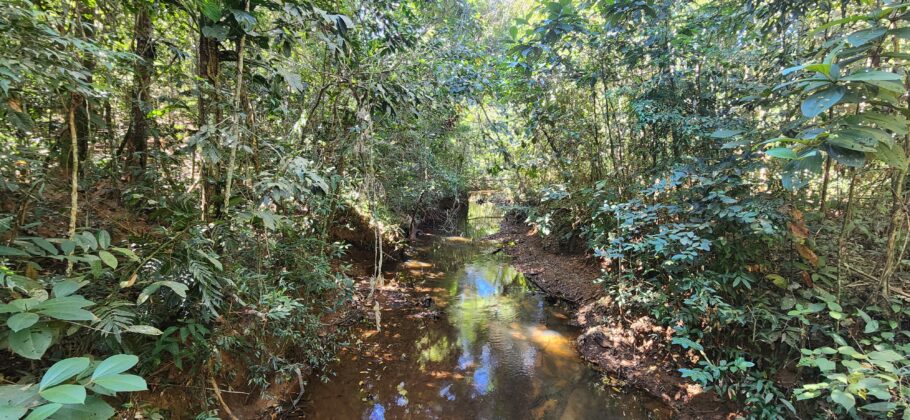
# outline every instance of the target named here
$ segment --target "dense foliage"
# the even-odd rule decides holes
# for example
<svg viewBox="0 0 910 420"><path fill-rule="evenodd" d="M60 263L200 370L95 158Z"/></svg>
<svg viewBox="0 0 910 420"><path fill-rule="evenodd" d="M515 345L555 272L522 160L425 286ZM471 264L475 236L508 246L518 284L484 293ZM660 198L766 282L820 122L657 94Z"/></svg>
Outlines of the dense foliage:
<svg viewBox="0 0 910 420"><path fill-rule="evenodd" d="M122 394L152 388L192 395L201 416L224 415L227 408L217 383L230 383L263 395L278 381L304 382L307 372L324 372L343 336L343 313L355 291L342 260L354 245L381 264L385 255L427 223L437 223L469 189L509 190L541 232L571 251L585 250L606 262L602 283L619 319L645 315L676 332L666 351L688 354L679 374L725 397L742 413L757 417L910 416L910 301L908 152L910 5L894 1L444 0L433 1L213 0L8 0L0 10L0 347L7 349L0 375L0 417L44 418L81 412L109 418L117 409L151 413L171 409Z"/></svg>

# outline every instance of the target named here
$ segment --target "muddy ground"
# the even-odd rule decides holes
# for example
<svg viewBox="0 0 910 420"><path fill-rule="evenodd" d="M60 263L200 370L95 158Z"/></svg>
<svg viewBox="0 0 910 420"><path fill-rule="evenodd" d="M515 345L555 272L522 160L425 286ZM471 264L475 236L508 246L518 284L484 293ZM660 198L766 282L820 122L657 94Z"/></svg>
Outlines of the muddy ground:
<svg viewBox="0 0 910 420"><path fill-rule="evenodd" d="M489 237L502 243L502 250L512 257L512 265L547 294L570 303L575 307L576 322L584 330L575 343L581 356L599 370L619 383L641 389L658 398L675 411L677 418L722 419L737 417L735 411L726 406L717 395L703 391L701 387L680 377L677 369L687 365L687 355L669 350L672 330L657 325L647 316L624 316L603 292L603 288L594 282L602 275L598 259L586 254L566 254L542 239L535 229L526 225L519 219L507 217L502 222L500 232Z"/></svg>

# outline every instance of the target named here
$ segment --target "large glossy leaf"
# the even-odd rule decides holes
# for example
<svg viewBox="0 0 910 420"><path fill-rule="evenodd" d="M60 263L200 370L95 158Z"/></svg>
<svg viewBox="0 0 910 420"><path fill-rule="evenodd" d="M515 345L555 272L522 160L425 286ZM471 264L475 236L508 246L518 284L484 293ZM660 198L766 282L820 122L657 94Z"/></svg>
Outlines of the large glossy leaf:
<svg viewBox="0 0 910 420"><path fill-rule="evenodd" d="M831 395L831 399L836 403L842 406L845 410L849 410L853 408L855 404L855 399L853 395L839 390L832 390Z"/></svg>
<svg viewBox="0 0 910 420"><path fill-rule="evenodd" d="M865 153L839 147L831 144L826 144L826 150L832 159L843 165L853 167L861 167L865 164L866 158Z"/></svg>
<svg viewBox="0 0 910 420"><path fill-rule="evenodd" d="M842 86L832 86L828 88L817 92L811 95L804 100L801 105L801 111L807 118L812 118L829 109L835 105L843 98L846 91Z"/></svg>
<svg viewBox="0 0 910 420"><path fill-rule="evenodd" d="M877 158L895 169L906 170L908 166L908 163L906 155L903 149L900 145L890 145L883 143L879 143L875 154Z"/></svg>
<svg viewBox="0 0 910 420"><path fill-rule="evenodd" d="M871 28L860 30L848 35L847 41L851 46L856 47L861 46L878 39L885 35L888 29L881 27L874 27Z"/></svg>
<svg viewBox="0 0 910 420"><path fill-rule="evenodd" d="M40 304L34 308L34 311L40 314L51 317L56 319L72 321L90 321L95 319L94 315L90 312L81 308L92 306L94 303L78 295L50 299Z"/></svg>
<svg viewBox="0 0 910 420"><path fill-rule="evenodd" d="M842 148L864 152L875 152L880 139L874 137L871 133L855 128L849 128L836 131L830 134L827 140L828 143Z"/></svg>
<svg viewBox="0 0 910 420"><path fill-rule="evenodd" d="M43 376L39 384L39 390L43 390L49 387L60 384L86 370L90 364L90 360L85 357L76 357L62 360L57 362L48 369Z"/></svg>
<svg viewBox="0 0 910 420"><path fill-rule="evenodd" d="M908 121L906 117L898 114L891 115L878 112L866 112L849 116L844 118L844 122L853 125L875 125L882 129L889 130L897 134L907 134L908 130Z"/></svg>
<svg viewBox="0 0 910 420"><path fill-rule="evenodd" d="M39 325L17 332L11 333L8 338L8 342L11 350L20 356L30 359L37 360L41 358L52 343L53 339L53 331L48 327Z"/></svg>
<svg viewBox="0 0 910 420"><path fill-rule="evenodd" d="M65 280L55 283L52 291L55 298L65 297L70 295L84 286L88 284L88 281Z"/></svg>
<svg viewBox="0 0 910 420"><path fill-rule="evenodd" d="M81 385L66 384L48 388L39 392L39 395L48 401L63 404L82 404L85 402L86 394L86 389Z"/></svg>
<svg viewBox="0 0 910 420"><path fill-rule="evenodd" d="M25 312L15 314L8 319L6 323L9 328L14 332L17 332L30 327L36 323L39 319L39 315L33 313Z"/></svg>
<svg viewBox="0 0 910 420"><path fill-rule="evenodd" d="M7 405L0 404L0 419L5 420L16 420L21 418L27 412L27 408L19 406Z"/></svg>
<svg viewBox="0 0 910 420"><path fill-rule="evenodd" d="M781 159L796 159L797 157L796 153L792 149L785 147L777 147L767 150L765 153L770 156Z"/></svg>
<svg viewBox="0 0 910 420"><path fill-rule="evenodd" d="M110 253L110 252L102 250L103 251L99 251L98 255L103 262L112 269L116 269L118 265L118 262L115 256Z"/></svg>
<svg viewBox="0 0 910 420"><path fill-rule="evenodd" d="M902 79L900 75L889 72L874 70L876 71L863 71L854 73L844 77L840 80L845 81L901 81Z"/></svg>
<svg viewBox="0 0 910 420"><path fill-rule="evenodd" d="M64 405L54 416L54 420L106 420L114 416L116 412L111 406L101 399L96 397L87 397L84 404L72 405Z"/></svg>
<svg viewBox="0 0 910 420"><path fill-rule="evenodd" d="M94 382L114 392L134 392L147 390L147 386L146 382L143 378L136 375L126 374L113 374L95 379Z"/></svg>
<svg viewBox="0 0 910 420"><path fill-rule="evenodd" d="M49 417L58 411L63 405L59 403L50 403L39 406L33 409L25 419L26 420L43 420Z"/></svg>
<svg viewBox="0 0 910 420"><path fill-rule="evenodd" d="M119 354L110 357L98 364L93 373L92 380L106 376L118 374L126 371L134 366L138 363L138 357L134 355Z"/></svg>

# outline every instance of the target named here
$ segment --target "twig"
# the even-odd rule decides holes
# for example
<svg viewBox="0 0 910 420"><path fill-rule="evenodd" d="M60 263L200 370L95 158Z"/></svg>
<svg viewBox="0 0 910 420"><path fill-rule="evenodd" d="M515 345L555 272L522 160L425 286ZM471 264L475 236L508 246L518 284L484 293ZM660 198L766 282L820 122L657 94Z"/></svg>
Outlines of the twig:
<svg viewBox="0 0 910 420"><path fill-rule="evenodd" d="M214 393L225 411L228 417L232 420L239 420L232 412L229 407L223 399L221 391L214 378L210 376L210 382L213 388Z"/></svg>

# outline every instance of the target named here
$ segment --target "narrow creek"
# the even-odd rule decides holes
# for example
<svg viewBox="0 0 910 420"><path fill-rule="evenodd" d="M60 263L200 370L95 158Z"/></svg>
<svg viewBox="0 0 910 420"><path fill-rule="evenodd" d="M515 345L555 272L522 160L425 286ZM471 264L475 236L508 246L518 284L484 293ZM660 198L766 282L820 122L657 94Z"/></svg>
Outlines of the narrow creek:
<svg viewBox="0 0 910 420"><path fill-rule="evenodd" d="M479 239L496 231L501 210L492 203L477 203L477 196L472 197L467 224L461 228L464 236L432 236L421 242L415 257L399 266L391 283L406 291L386 302L381 313L382 331L365 327L341 355L329 383L313 382L307 390L307 400L303 408L307 419L551 419L664 418L667 412L662 405L638 392L603 386L601 376L582 361L573 346L578 330L570 325L568 311L550 303L509 264L508 256L492 253L495 247Z"/></svg>

